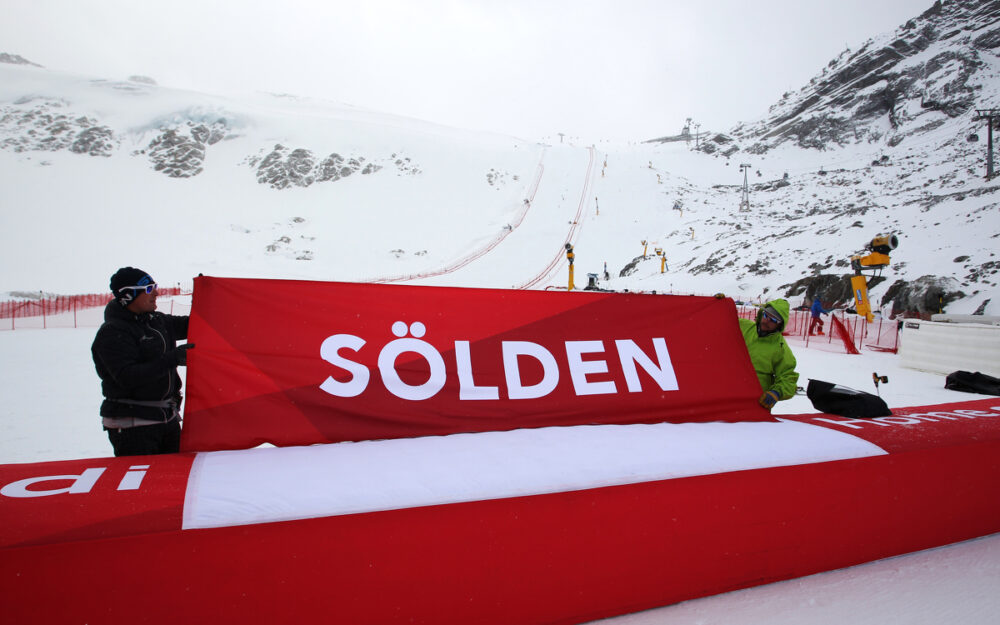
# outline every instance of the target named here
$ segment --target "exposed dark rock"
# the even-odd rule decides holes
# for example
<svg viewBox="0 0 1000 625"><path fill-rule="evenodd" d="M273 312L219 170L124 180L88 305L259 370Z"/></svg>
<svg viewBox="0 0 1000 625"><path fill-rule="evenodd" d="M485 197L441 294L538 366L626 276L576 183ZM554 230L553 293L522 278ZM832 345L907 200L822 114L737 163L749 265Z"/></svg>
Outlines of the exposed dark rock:
<svg viewBox="0 0 1000 625"><path fill-rule="evenodd" d="M622 269L619 274L619 277L625 277L631 275L637 271L639 263L648 257L642 256L637 256Z"/></svg>
<svg viewBox="0 0 1000 625"><path fill-rule="evenodd" d="M204 145L196 140L179 134L174 129L168 129L152 140L148 147L149 157L154 166L154 169L174 178L182 178L191 177L201 173L205 154Z"/></svg>
<svg viewBox="0 0 1000 625"><path fill-rule="evenodd" d="M755 275L768 275L773 273L776 271L769 267L769 259L759 259L751 264L745 266L748 272Z"/></svg>
<svg viewBox="0 0 1000 625"><path fill-rule="evenodd" d="M509 182L508 178L517 181L519 176L511 176L510 172L496 170L495 168L491 168L486 174L487 183L492 187L498 190Z"/></svg>
<svg viewBox="0 0 1000 625"><path fill-rule="evenodd" d="M977 267L973 268L965 278L969 282L988 282L991 280L995 280L994 276L1000 271L1000 262L994 261L989 261Z"/></svg>
<svg viewBox="0 0 1000 625"><path fill-rule="evenodd" d="M5 63L19 65L28 65L41 68L42 66L27 60L19 55L6 53L0 53L0 63Z"/></svg>
<svg viewBox="0 0 1000 625"><path fill-rule="evenodd" d="M789 285L784 285L778 288L784 291L786 298L801 297L810 303L818 296L826 308L839 307L847 305L853 305L855 301L853 287L851 283L852 274L820 274L803 278ZM885 281L885 277L868 277L867 284L869 289L873 288Z"/></svg>
<svg viewBox="0 0 1000 625"><path fill-rule="evenodd" d="M781 188L790 186L790 182L786 179L780 179L778 180L772 181L765 183L760 183L752 186L754 191L774 191Z"/></svg>
<svg viewBox="0 0 1000 625"><path fill-rule="evenodd" d="M256 175L259 183L268 185L275 189L283 189L296 186L307 187L315 183L335 181L348 177L359 172L363 175L373 174L383 169L383 165L373 162L369 162L363 157L353 157L347 158L337 153L332 153L318 162L312 151L301 148L292 150L278 143L263 159L255 157L244 161L256 170ZM396 163L398 171L414 174L420 174L419 168L413 167L409 158L403 159L396 158Z"/></svg>
<svg viewBox="0 0 1000 625"><path fill-rule="evenodd" d="M275 189L283 189L292 186L310 186L315 179L309 174L314 164L313 154L309 150L301 149L292 150L278 143L263 160L257 168L257 179L259 183L268 185Z"/></svg>
<svg viewBox="0 0 1000 625"><path fill-rule="evenodd" d="M966 294L958 289L959 283L953 278L927 275L912 281L898 280L889 287L883 297L881 303L884 308L891 303L894 316L909 312L933 314L943 312L949 303L966 296Z"/></svg>
<svg viewBox="0 0 1000 625"><path fill-rule="evenodd" d="M210 126L190 121L185 124L161 128L160 133L152 139L146 149L136 153L147 155L155 170L175 178L188 178L200 174L203 170L208 146L216 143L230 135L227 120L220 118Z"/></svg>
<svg viewBox="0 0 1000 625"><path fill-rule="evenodd" d="M1000 26L985 33L974 39L972 43L975 48L986 50L991 50L1000 47Z"/></svg>
<svg viewBox="0 0 1000 625"><path fill-rule="evenodd" d="M230 133L227 122L223 119L220 119L211 126L208 130L208 136L203 142L209 145L213 145L224 139L232 136ZM205 128L205 125L201 125L197 128L201 129Z"/></svg>
<svg viewBox="0 0 1000 625"><path fill-rule="evenodd" d="M422 171L419 166L412 162L411 158L398 155L394 153L391 157L399 175L418 175L422 173ZM515 182L520 178L516 174L512 178Z"/></svg>
<svg viewBox="0 0 1000 625"><path fill-rule="evenodd" d="M0 108L0 148L17 152L70 150L76 153L97 156L109 156L117 148L119 141L110 127L99 124L98 120L84 116L75 116L61 111L67 105L59 100L37 100L29 98L18 101L15 105ZM31 109L20 106L35 102Z"/></svg>
<svg viewBox="0 0 1000 625"><path fill-rule="evenodd" d="M91 156L110 156L116 146L116 143L113 131L108 126L90 127L78 134L69 148L71 152L82 154L87 154Z"/></svg>
<svg viewBox="0 0 1000 625"><path fill-rule="evenodd" d="M316 180L322 182L341 179L340 171L343 167L344 160L342 156L336 153L332 153L320 163Z"/></svg>
<svg viewBox="0 0 1000 625"><path fill-rule="evenodd" d="M822 150L832 146L885 139L891 147L897 145L909 136L924 133L944 122L934 117L921 124L911 123L920 116L940 114L952 118L967 114L977 103L977 72L988 66L979 58L980 50L990 54L1000 45L1000 29L995 25L1000 16L997 3L956 0L936 6L896 31L894 39L875 44L872 40L856 52L845 51L798 93L785 95L773 108L770 116L754 124L738 126L733 132L737 140L753 146L747 152L760 154L783 142L791 140L803 147ZM894 132L884 138L885 122ZM933 47L940 50L931 55L924 54ZM983 31L973 39L970 32ZM706 152L714 151L718 147L707 147Z"/></svg>
<svg viewBox="0 0 1000 625"><path fill-rule="evenodd" d="M275 189L284 189L291 186L308 187L314 183L339 180L363 169L365 158L353 158L345 160L341 155L333 153L317 164L312 151L302 148L291 150L279 144L264 159L257 168L257 180L262 184L267 184Z"/></svg>

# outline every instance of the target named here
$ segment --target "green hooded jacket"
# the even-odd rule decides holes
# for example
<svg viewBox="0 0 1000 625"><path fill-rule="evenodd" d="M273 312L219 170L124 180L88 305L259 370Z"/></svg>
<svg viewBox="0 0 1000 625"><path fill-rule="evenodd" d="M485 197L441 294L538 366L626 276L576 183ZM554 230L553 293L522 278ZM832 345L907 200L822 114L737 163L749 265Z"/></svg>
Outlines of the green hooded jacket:
<svg viewBox="0 0 1000 625"><path fill-rule="evenodd" d="M780 332L787 326L789 318L789 303L782 298L767 302L758 312L755 320L739 319L740 327L754 368L763 391L775 390L782 401L795 395L799 374L795 371L796 360L790 348ZM782 319L782 326L776 331L763 337L759 336L757 329L764 310L768 306L774 308Z"/></svg>

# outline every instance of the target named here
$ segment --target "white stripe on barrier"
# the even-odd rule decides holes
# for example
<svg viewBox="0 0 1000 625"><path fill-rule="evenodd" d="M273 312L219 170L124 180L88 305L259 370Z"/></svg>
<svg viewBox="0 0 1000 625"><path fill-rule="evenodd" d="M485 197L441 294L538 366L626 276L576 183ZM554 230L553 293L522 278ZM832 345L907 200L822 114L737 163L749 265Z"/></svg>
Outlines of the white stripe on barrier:
<svg viewBox="0 0 1000 625"><path fill-rule="evenodd" d="M743 423L706 423L559 427L353 443L201 453L195 459L188 483L183 522L183 529L219 527L292 520L560 492L746 470L884 455L885 451L874 444L842 432L796 421Z"/></svg>

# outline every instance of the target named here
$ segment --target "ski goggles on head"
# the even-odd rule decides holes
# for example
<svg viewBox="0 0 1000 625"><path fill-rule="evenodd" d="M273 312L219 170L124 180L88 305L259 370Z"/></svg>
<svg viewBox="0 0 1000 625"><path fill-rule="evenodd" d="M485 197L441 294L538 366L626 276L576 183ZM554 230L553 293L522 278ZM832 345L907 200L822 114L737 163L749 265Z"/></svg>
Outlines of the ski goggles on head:
<svg viewBox="0 0 1000 625"><path fill-rule="evenodd" d="M763 309L763 316L774 323L780 324L781 320L780 316L773 312L767 309Z"/></svg>
<svg viewBox="0 0 1000 625"><path fill-rule="evenodd" d="M155 282L142 286L128 286L122 287L117 291L120 293L125 290L129 290L138 291L144 292L148 294L152 292L157 289L157 285Z"/></svg>

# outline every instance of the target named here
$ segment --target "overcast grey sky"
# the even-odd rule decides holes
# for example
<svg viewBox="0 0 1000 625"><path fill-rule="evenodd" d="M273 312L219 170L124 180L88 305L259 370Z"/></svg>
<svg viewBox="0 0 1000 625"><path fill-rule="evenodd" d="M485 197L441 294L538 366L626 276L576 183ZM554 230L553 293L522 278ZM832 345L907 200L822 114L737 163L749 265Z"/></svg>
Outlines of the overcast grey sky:
<svg viewBox="0 0 1000 625"><path fill-rule="evenodd" d="M493 130L533 140L560 132L592 142L607 138L641 140L678 132L688 116L701 123L701 129L726 130L739 122L757 119L786 91L798 89L846 48L857 49L866 39L891 30L930 7L934 0L755 0L352 0L0 0L0 51L20 55L47 68L118 80L137 73L154 78L161 85L209 92L266 91L315 97L465 128Z"/></svg>

